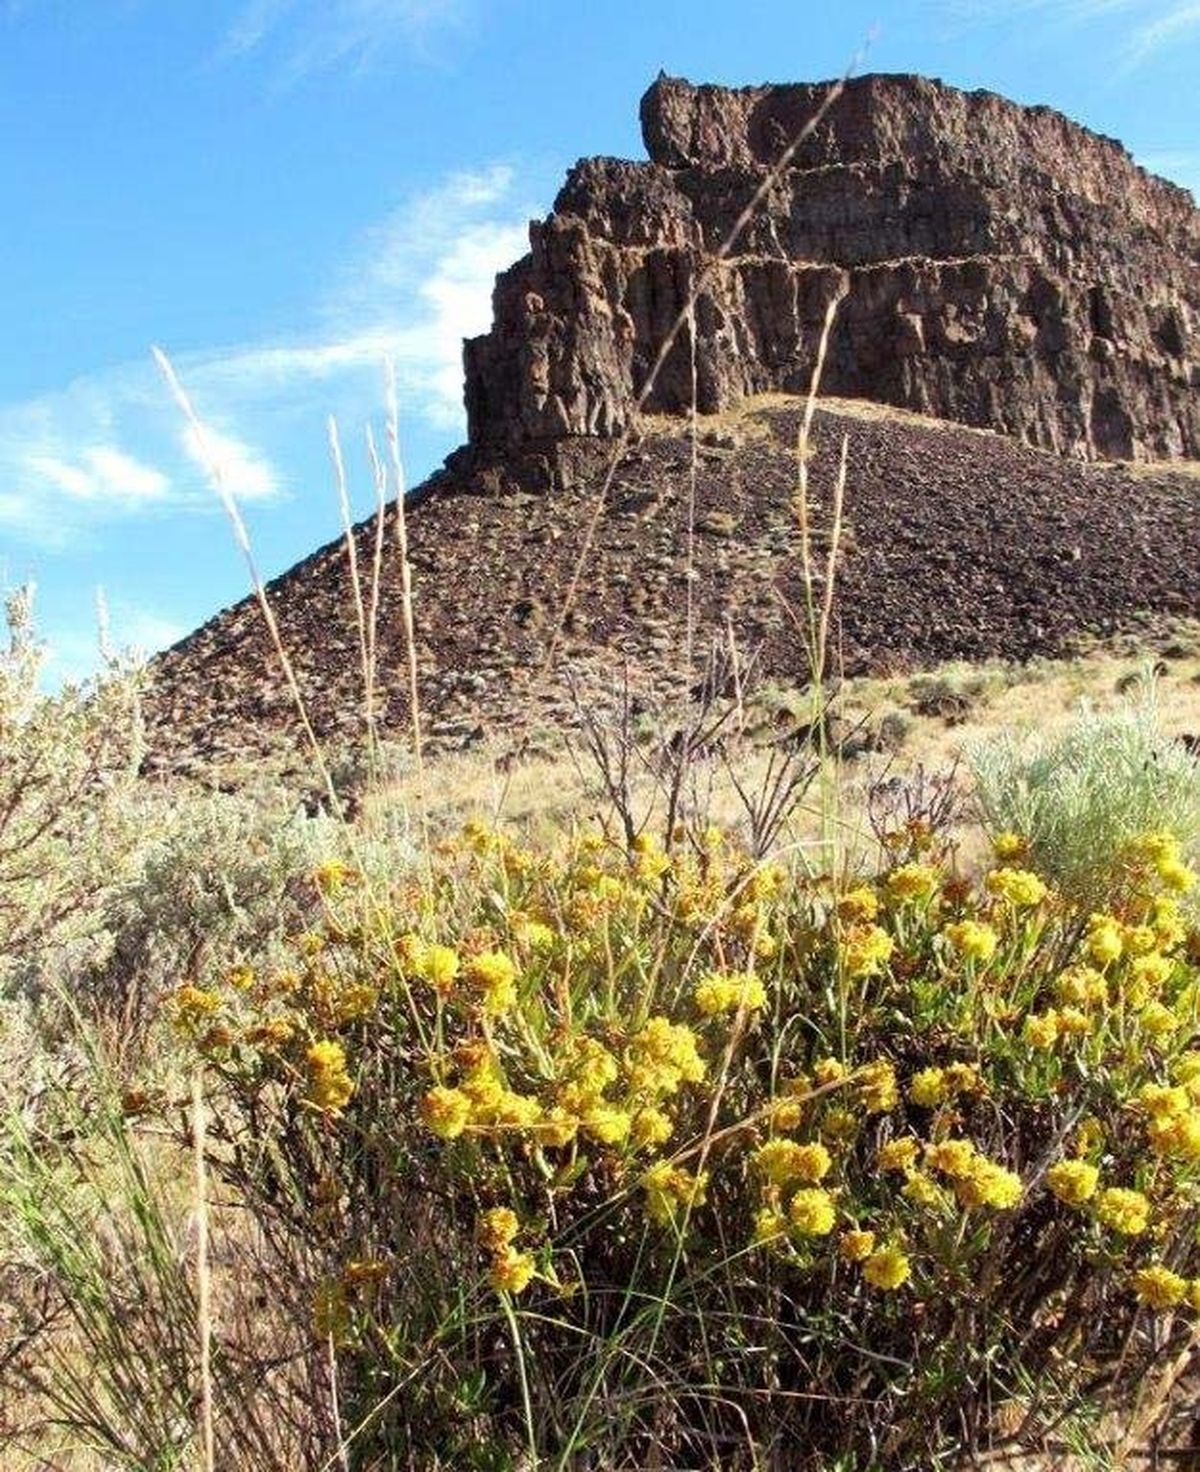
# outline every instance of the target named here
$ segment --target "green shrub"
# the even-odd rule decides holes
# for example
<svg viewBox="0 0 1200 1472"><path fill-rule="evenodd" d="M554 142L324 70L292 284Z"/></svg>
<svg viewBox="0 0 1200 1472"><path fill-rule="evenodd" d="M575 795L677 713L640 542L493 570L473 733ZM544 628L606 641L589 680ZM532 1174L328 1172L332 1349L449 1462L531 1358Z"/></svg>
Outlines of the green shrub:
<svg viewBox="0 0 1200 1472"><path fill-rule="evenodd" d="M993 835L1009 831L1022 837L1037 868L1067 894L1077 898L1112 888L1119 880L1120 859L1128 843L1140 834L1169 829L1191 853L1200 845L1200 765L1184 746L1162 732L1153 683L1147 683L1139 695L1107 713L1084 706L1062 735L1019 737L1009 732L973 745L967 753L984 822Z"/></svg>
<svg viewBox="0 0 1200 1472"><path fill-rule="evenodd" d="M111 658L97 677L47 696L38 687L44 656L33 630L31 588L12 594L7 603L8 644L0 650L0 992L10 988L15 978L29 974L47 953L84 953L100 926L99 899L125 871L142 834L132 798L141 751L138 669L123 659Z"/></svg>

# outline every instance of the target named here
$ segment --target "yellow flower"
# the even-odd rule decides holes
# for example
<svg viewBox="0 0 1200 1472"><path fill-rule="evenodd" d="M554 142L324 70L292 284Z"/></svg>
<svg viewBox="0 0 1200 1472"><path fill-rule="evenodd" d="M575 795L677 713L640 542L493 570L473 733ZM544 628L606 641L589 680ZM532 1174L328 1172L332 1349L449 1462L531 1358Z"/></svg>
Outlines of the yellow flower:
<svg viewBox="0 0 1200 1472"><path fill-rule="evenodd" d="M925 1146L925 1163L935 1170L954 1179L966 1177L972 1172L978 1157L973 1143L965 1139L950 1139Z"/></svg>
<svg viewBox="0 0 1200 1472"><path fill-rule="evenodd" d="M926 1108L935 1108L946 1101L949 1096L949 1088L944 1070L936 1067L929 1067L920 1071L911 1078L909 1086L909 1097L914 1104Z"/></svg>
<svg viewBox="0 0 1200 1472"><path fill-rule="evenodd" d="M1173 1066L1173 1076L1186 1091L1193 1102L1200 1103L1200 1052L1189 1050L1179 1055Z"/></svg>
<svg viewBox="0 0 1200 1472"><path fill-rule="evenodd" d="M1189 1287L1187 1280L1173 1272L1159 1262L1133 1273L1131 1283L1140 1303L1157 1311L1164 1311L1176 1307L1183 1301Z"/></svg>
<svg viewBox="0 0 1200 1472"><path fill-rule="evenodd" d="M986 1158L977 1158L966 1176L955 1181L955 1191L961 1205L968 1208L987 1206L999 1210L1010 1210L1020 1202L1023 1190L1020 1178L1013 1172Z"/></svg>
<svg viewBox="0 0 1200 1472"><path fill-rule="evenodd" d="M1048 1050L1054 1047L1060 1035L1060 1020L1058 1012L1054 1009L1049 1009L1041 1015L1032 1013L1026 1016L1023 1032L1023 1039L1030 1047L1040 1050Z"/></svg>
<svg viewBox="0 0 1200 1472"><path fill-rule="evenodd" d="M828 1192L821 1187L803 1187L794 1194L788 1208L790 1222L793 1230L803 1236L826 1236L832 1231L836 1218L833 1201Z"/></svg>
<svg viewBox="0 0 1200 1472"><path fill-rule="evenodd" d="M1157 1001L1151 1001L1138 1013L1138 1022L1143 1031L1153 1038L1166 1036L1178 1030L1181 1024L1180 1020L1172 1010Z"/></svg>
<svg viewBox="0 0 1200 1472"><path fill-rule="evenodd" d="M664 1226L672 1224L680 1210L690 1211L705 1203L708 1180L708 1172L694 1174L660 1161L650 1168L642 1178L642 1185L645 1192L647 1213L656 1224Z"/></svg>
<svg viewBox="0 0 1200 1472"><path fill-rule="evenodd" d="M1080 1207L1094 1196L1099 1182L1099 1169L1081 1159L1061 1161L1050 1167L1046 1175L1047 1186L1054 1196L1069 1206Z"/></svg>
<svg viewBox="0 0 1200 1472"><path fill-rule="evenodd" d="M511 959L502 951L487 951L471 958L466 968L468 980L483 994L485 1012L495 1016L501 1015L514 1005L517 995L516 988L517 968Z"/></svg>
<svg viewBox="0 0 1200 1472"><path fill-rule="evenodd" d="M325 1040L313 1044L307 1049L306 1057L309 1073L307 1089L307 1100L321 1112L336 1115L342 1111L354 1092L354 1084L347 1073L345 1053L341 1045L335 1041Z"/></svg>
<svg viewBox="0 0 1200 1472"><path fill-rule="evenodd" d="M197 1026L212 1016L221 1007L221 997L215 992L186 984L177 989L173 995L172 1000L177 1023L183 1026Z"/></svg>
<svg viewBox="0 0 1200 1472"><path fill-rule="evenodd" d="M342 989L335 1000L335 1011L338 1022L345 1023L363 1019L373 1012L378 1002L378 991L375 987L365 983L351 983Z"/></svg>
<svg viewBox="0 0 1200 1472"><path fill-rule="evenodd" d="M519 1232L519 1222L515 1213L509 1207L497 1207L485 1212L481 1220L479 1230L479 1241L485 1250L497 1253L505 1251L511 1244Z"/></svg>
<svg viewBox="0 0 1200 1472"><path fill-rule="evenodd" d="M357 877L356 871L349 865L338 859L329 859L318 865L314 871L314 879L319 889L326 893L335 894L348 882L353 882Z"/></svg>
<svg viewBox="0 0 1200 1472"><path fill-rule="evenodd" d="M1151 1120L1147 1130L1152 1150L1157 1154L1174 1156L1193 1161L1200 1159L1200 1110L1193 1108L1176 1116Z"/></svg>
<svg viewBox="0 0 1200 1472"><path fill-rule="evenodd" d="M899 1246L888 1245L872 1253L864 1263L863 1276L870 1285L884 1291L892 1291L902 1286L911 1277L911 1265L907 1256Z"/></svg>
<svg viewBox="0 0 1200 1472"><path fill-rule="evenodd" d="M516 1295L524 1291L534 1275L535 1263L531 1254L507 1248L493 1259L490 1276L490 1280L494 1290Z"/></svg>
<svg viewBox="0 0 1200 1472"><path fill-rule="evenodd" d="M1186 1087L1182 1085L1169 1086L1147 1083L1139 1091L1137 1097L1138 1104L1151 1119L1162 1120L1173 1119L1183 1114L1191 1107L1192 1099Z"/></svg>
<svg viewBox="0 0 1200 1472"><path fill-rule="evenodd" d="M416 971L441 996L449 995L460 972L460 961L457 952L451 948L437 943L421 949Z"/></svg>
<svg viewBox="0 0 1200 1472"><path fill-rule="evenodd" d="M1058 1011L1057 1022L1059 1036L1065 1038L1090 1036L1094 1031L1095 1025L1092 1018L1076 1007L1068 1006Z"/></svg>
<svg viewBox="0 0 1200 1472"><path fill-rule="evenodd" d="M845 1065L835 1058L829 1057L816 1062L813 1067L814 1080L818 1086L823 1086L838 1082L845 1078L847 1073Z"/></svg>
<svg viewBox="0 0 1200 1472"><path fill-rule="evenodd" d="M993 836L992 843L993 851L1000 862L1009 862L1024 858L1028 852L1028 840L1012 830L1004 830Z"/></svg>
<svg viewBox="0 0 1200 1472"><path fill-rule="evenodd" d="M666 1017L657 1016L650 1018L630 1043L631 1079L635 1069L641 1082L648 1092L666 1094L674 1092L683 1082L696 1083L705 1077L705 1063L699 1052L697 1038L690 1028L680 1024L673 1024Z"/></svg>
<svg viewBox="0 0 1200 1472"><path fill-rule="evenodd" d="M699 1011L706 1016L741 1010L752 1011L764 1008L767 1000L765 988L761 980L752 973L713 973L702 980L694 990L694 1001Z"/></svg>
<svg viewBox="0 0 1200 1472"><path fill-rule="evenodd" d="M1150 995L1157 993L1168 981L1174 969L1174 962L1155 951L1138 957L1129 966L1129 976L1132 983L1143 988Z"/></svg>
<svg viewBox="0 0 1200 1472"><path fill-rule="evenodd" d="M1096 1215L1101 1224L1123 1235L1138 1236L1145 1232L1149 1224L1150 1214L1150 1203L1141 1192L1118 1187L1109 1187L1099 1192L1096 1198Z"/></svg>
<svg viewBox="0 0 1200 1472"><path fill-rule="evenodd" d="M638 1111L633 1118L629 1136L635 1148L643 1149L660 1146L668 1140L673 1132L674 1125L669 1115L657 1108L647 1107Z"/></svg>
<svg viewBox="0 0 1200 1472"><path fill-rule="evenodd" d="M598 1098L618 1076L619 1066L615 1057L600 1041L582 1035L574 1039L566 1064L566 1071L581 1098Z"/></svg>
<svg viewBox="0 0 1200 1472"><path fill-rule="evenodd" d="M1103 1006L1109 997L1106 979L1100 973L1090 966L1079 964L1069 967L1060 974L1055 984L1056 997L1061 1002L1072 1006L1085 1007Z"/></svg>
<svg viewBox="0 0 1200 1472"><path fill-rule="evenodd" d="M1193 888L1197 880L1197 874L1177 857L1168 857L1160 861L1156 866L1158 876L1166 888L1175 893L1186 893Z"/></svg>
<svg viewBox="0 0 1200 1472"><path fill-rule="evenodd" d="M986 963L994 954L998 944L998 937L994 929L985 923L968 920L964 920L946 927L944 934L957 951L968 959Z"/></svg>
<svg viewBox="0 0 1200 1472"><path fill-rule="evenodd" d="M932 866L919 863L909 863L893 869L886 877L885 887L889 897L900 902L926 899L936 891L941 881L941 874Z"/></svg>
<svg viewBox="0 0 1200 1472"><path fill-rule="evenodd" d="M949 1065L945 1070L945 1078L948 1089L955 1095L983 1093L984 1082L975 1065L960 1062Z"/></svg>
<svg viewBox="0 0 1200 1472"><path fill-rule="evenodd" d="M994 871L987 876L985 884L990 893L1005 900L1015 908L1027 908L1036 906L1045 898L1047 891L1045 884L1037 875L1028 870L1004 867Z"/></svg>
<svg viewBox="0 0 1200 1472"><path fill-rule="evenodd" d="M540 954L552 950L556 937L555 931L550 926L539 920L523 917L512 925L513 936L517 944L527 951Z"/></svg>
<svg viewBox="0 0 1200 1472"><path fill-rule="evenodd" d="M772 1129L783 1131L789 1131L797 1128L802 1121L804 1112L802 1103L795 1099L784 1098L771 1101L769 1108L768 1120Z"/></svg>
<svg viewBox="0 0 1200 1472"><path fill-rule="evenodd" d="M870 1257L874 1250L876 1241L875 1232L868 1230L847 1230L841 1237L838 1244L838 1251L843 1260L853 1263L861 1262Z"/></svg>
<svg viewBox="0 0 1200 1472"><path fill-rule="evenodd" d="M871 889L863 886L847 891L837 902L837 912L840 919L848 924L867 923L875 919L879 910L879 900Z"/></svg>
<svg viewBox="0 0 1200 1472"><path fill-rule="evenodd" d="M1186 1300L1190 1308L1200 1313L1200 1278L1194 1278L1189 1281L1186 1291Z"/></svg>
<svg viewBox="0 0 1200 1472"><path fill-rule="evenodd" d="M426 1094L421 1107L422 1118L427 1128L442 1139L451 1140L462 1134L470 1119L473 1101L459 1089L436 1087Z"/></svg>
<svg viewBox="0 0 1200 1472"><path fill-rule="evenodd" d="M889 1060L878 1060L859 1069L856 1076L858 1097L865 1111L869 1114L890 1112L900 1102L894 1067Z"/></svg>
<svg viewBox="0 0 1200 1472"><path fill-rule="evenodd" d="M1120 959L1124 949L1122 928L1119 921L1108 915L1097 913L1090 916L1089 931L1085 944L1085 950L1091 960L1102 968Z"/></svg>
<svg viewBox="0 0 1200 1472"><path fill-rule="evenodd" d="M943 1215L950 1207L950 1199L942 1188L927 1176L918 1173L913 1175L901 1190L901 1196L914 1205Z"/></svg>
<svg viewBox="0 0 1200 1472"><path fill-rule="evenodd" d="M765 1207L756 1212L752 1242L759 1245L777 1240L785 1234L787 1229L787 1218L781 1213L772 1207Z"/></svg>
<svg viewBox="0 0 1200 1472"><path fill-rule="evenodd" d="M876 924L851 928L841 940L840 953L846 974L851 978L862 978L876 974L886 965L894 949L894 941L888 933Z"/></svg>
<svg viewBox="0 0 1200 1472"><path fill-rule="evenodd" d="M886 1172L899 1172L907 1174L914 1168L920 1147L918 1140L912 1137L901 1137L888 1142L879 1148L876 1155L876 1162L879 1168Z"/></svg>
<svg viewBox="0 0 1200 1472"><path fill-rule="evenodd" d="M537 1098L506 1089L502 1089L486 1111L486 1122L497 1127L512 1129L527 1129L537 1124L541 1119L542 1107Z"/></svg>
<svg viewBox="0 0 1200 1472"><path fill-rule="evenodd" d="M631 1116L625 1111L599 1104L586 1111L581 1120L581 1127L584 1133L601 1143L610 1145L620 1143L629 1135L632 1125Z"/></svg>
<svg viewBox="0 0 1200 1472"><path fill-rule="evenodd" d="M632 842L632 865L634 876L641 883L652 884L671 868L671 860L653 836L647 833L641 833Z"/></svg>
<svg viewBox="0 0 1200 1472"><path fill-rule="evenodd" d="M832 1159L826 1147L818 1142L802 1144L790 1140L776 1139L767 1142L758 1149L753 1158L754 1167L770 1184L781 1185L794 1181L812 1184L821 1181L831 1168Z"/></svg>

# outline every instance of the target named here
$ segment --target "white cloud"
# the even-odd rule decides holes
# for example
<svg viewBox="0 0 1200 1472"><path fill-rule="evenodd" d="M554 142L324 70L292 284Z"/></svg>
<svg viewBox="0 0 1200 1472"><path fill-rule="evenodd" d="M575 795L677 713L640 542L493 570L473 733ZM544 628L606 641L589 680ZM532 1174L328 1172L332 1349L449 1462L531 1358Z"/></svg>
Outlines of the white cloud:
<svg viewBox="0 0 1200 1472"><path fill-rule="evenodd" d="M235 499L243 501L268 501L277 497L281 489L279 474L271 463L246 443L232 435L221 432L209 423L203 423L202 434L192 425L186 424L181 431L181 441L188 457L203 472L217 469L224 490Z"/></svg>
<svg viewBox="0 0 1200 1472"><path fill-rule="evenodd" d="M1166 12L1139 27L1133 37L1131 50L1128 60L1135 65L1192 32L1200 29L1200 3L1194 3L1176 4L1169 7Z"/></svg>
<svg viewBox="0 0 1200 1472"><path fill-rule="evenodd" d="M281 58L283 82L293 82L310 73L347 64L362 68L400 43L422 53L436 34L448 28L460 30L465 20L465 0L249 0L226 33L221 51L227 56L241 56L271 47Z"/></svg>
<svg viewBox="0 0 1200 1472"><path fill-rule="evenodd" d="M1200 0L932 0L933 7L952 22L963 26L1007 22L1018 16L1039 14L1045 17L1046 23L1060 28L1087 25L1113 18L1125 18L1120 41L1120 61L1127 67L1136 67L1171 44L1200 29Z"/></svg>
<svg viewBox="0 0 1200 1472"><path fill-rule="evenodd" d="M66 461L51 453L31 453L26 460L26 466L33 477L40 478L69 498L80 501L104 503L118 509L133 509L165 498L169 492L169 482L163 472L114 447L102 445L85 450L75 461Z"/></svg>
<svg viewBox="0 0 1200 1472"><path fill-rule="evenodd" d="M325 294L313 307L310 330L289 341L253 342L175 355L175 365L202 418L210 447L221 464L227 488L241 500L262 503L281 498L293 482L297 437L318 443L324 416L334 409L349 422L365 420L381 406L383 358L394 361L406 414L447 435L463 431L461 340L488 329L494 276L527 249L527 220L537 209L516 197L513 170L500 165L453 174L362 232ZM36 399L0 407L0 528L26 542L54 549L78 540L103 523L132 516L217 509L193 431L187 429L147 354L146 360L112 367Z"/></svg>

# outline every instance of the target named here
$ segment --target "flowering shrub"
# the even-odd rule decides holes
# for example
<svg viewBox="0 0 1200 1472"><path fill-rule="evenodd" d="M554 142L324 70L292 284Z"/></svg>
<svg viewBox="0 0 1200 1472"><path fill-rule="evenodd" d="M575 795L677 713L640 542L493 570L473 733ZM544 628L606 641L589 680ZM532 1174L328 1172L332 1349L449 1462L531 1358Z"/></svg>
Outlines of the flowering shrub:
<svg viewBox="0 0 1200 1472"><path fill-rule="evenodd" d="M168 1004L173 1022L213 1077L215 1160L272 1233L292 1233L321 1264L312 1286L313 1329L338 1355L346 1415L362 1465L509 1465L521 1448L563 1459L598 1447L611 1465L644 1465L652 1443L679 1465L707 1465L731 1445L811 1446L819 1462L840 1455L875 1465L924 1465L950 1443L986 1444L995 1406L1012 1401L1025 1434L1070 1410L1089 1378L1108 1372L1127 1395L1156 1355L1168 1363L1200 1313L1200 1047L1200 939L1185 908L1195 878L1170 833L1142 833L1122 849L1115 886L1079 906L1024 863L1020 838L1004 836L994 866L975 883L952 871L927 832L905 834L889 870L849 884L778 863L754 863L719 831L666 851L645 835L624 851L585 833L548 852L476 826L435 854L427 881L399 879L387 891L332 861L318 871L325 918L292 940L279 965L233 968L220 986L181 986Z"/></svg>

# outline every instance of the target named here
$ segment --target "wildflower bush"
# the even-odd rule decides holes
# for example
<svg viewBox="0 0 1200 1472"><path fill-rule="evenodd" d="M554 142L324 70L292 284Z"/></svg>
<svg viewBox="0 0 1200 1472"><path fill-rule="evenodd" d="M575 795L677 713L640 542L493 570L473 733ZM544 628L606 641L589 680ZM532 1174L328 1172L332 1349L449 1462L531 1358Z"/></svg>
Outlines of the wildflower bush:
<svg viewBox="0 0 1200 1472"><path fill-rule="evenodd" d="M1141 831L1122 845L1105 887L1067 895L1036 870L1026 838L1004 833L984 874L965 878L929 826L915 820L888 836L887 862L870 877L811 873L795 856L755 861L718 830L620 845L586 832L537 850L479 825L386 887L335 861L317 872L324 910L274 965L237 964L214 986L181 985L167 1004L172 1027L207 1070L214 1164L274 1241L303 1261L313 1335L335 1362L347 1464L360 1467L714 1466L928 1467L961 1452L1077 1426L1102 1386L1129 1423L1161 1410L1200 1318L1200 938L1187 905L1195 878L1170 830Z"/></svg>

